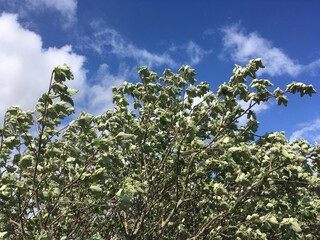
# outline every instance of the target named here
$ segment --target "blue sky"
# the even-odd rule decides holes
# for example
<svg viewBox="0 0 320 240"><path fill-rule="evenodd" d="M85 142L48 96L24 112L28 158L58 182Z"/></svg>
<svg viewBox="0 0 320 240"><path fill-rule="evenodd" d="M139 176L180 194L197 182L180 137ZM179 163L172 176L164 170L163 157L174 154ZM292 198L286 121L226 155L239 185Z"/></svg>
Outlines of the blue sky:
<svg viewBox="0 0 320 240"><path fill-rule="evenodd" d="M234 64L245 65L250 58L261 57L267 67L258 77L272 80L275 85L283 88L292 81L301 81L314 86L320 92L320 22L318 18L320 9L320 1L286 0L278 1L246 0L240 1L232 0L178 0L174 1L164 0L113 0L0 0L0 110L2 115L8 106L20 104L24 109L32 109L41 93L47 90L51 69L61 63L66 63L72 67L76 79L70 85L80 90L76 97L77 112L84 111L99 114L112 107L111 86L121 84L124 80L137 82L137 68L144 64L160 74L166 67L177 71L182 64L188 64L196 69L198 82L205 81L209 82L213 92L231 76ZM320 142L320 94L310 97L289 96L289 107L279 107L273 102L256 107L260 124L259 134L271 131L285 131L287 138L304 138L312 142Z"/></svg>

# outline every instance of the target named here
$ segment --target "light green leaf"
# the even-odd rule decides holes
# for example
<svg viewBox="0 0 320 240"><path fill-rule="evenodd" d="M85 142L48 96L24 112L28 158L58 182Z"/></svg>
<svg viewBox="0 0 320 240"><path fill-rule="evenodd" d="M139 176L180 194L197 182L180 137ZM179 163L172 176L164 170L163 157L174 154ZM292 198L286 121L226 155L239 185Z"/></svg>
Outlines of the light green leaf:
<svg viewBox="0 0 320 240"><path fill-rule="evenodd" d="M131 139L135 137L135 135L133 134L129 134L122 132L121 132L115 137L118 138L127 139Z"/></svg>
<svg viewBox="0 0 320 240"><path fill-rule="evenodd" d="M101 192L102 190L102 188L96 185L91 185L90 188L91 190L97 192Z"/></svg>
<svg viewBox="0 0 320 240"><path fill-rule="evenodd" d="M235 182L239 182L243 181L246 177L245 173L242 172L242 173L238 175L236 180L235 181Z"/></svg>
<svg viewBox="0 0 320 240"><path fill-rule="evenodd" d="M69 157L68 159L67 157L66 163L70 163L75 161L77 159L73 157Z"/></svg>
<svg viewBox="0 0 320 240"><path fill-rule="evenodd" d="M117 197L118 195L118 197L123 195L123 191L124 193L123 189L119 189L116 194Z"/></svg>
<svg viewBox="0 0 320 240"><path fill-rule="evenodd" d="M294 230L296 232L301 232L302 230L299 224L297 223L299 222L293 221L292 220L291 225L292 230Z"/></svg>
<svg viewBox="0 0 320 240"><path fill-rule="evenodd" d="M239 147L231 147L227 150L232 153L238 151L242 149Z"/></svg>
<svg viewBox="0 0 320 240"><path fill-rule="evenodd" d="M77 93L78 91L78 90L70 88L68 88L67 91L69 94L71 96Z"/></svg>
<svg viewBox="0 0 320 240"><path fill-rule="evenodd" d="M4 238L7 234L9 232L5 231L4 232L0 232L0 238L4 239Z"/></svg>
<svg viewBox="0 0 320 240"><path fill-rule="evenodd" d="M283 156L290 159L293 159L295 155L291 153L289 154L284 148L282 151Z"/></svg>
<svg viewBox="0 0 320 240"><path fill-rule="evenodd" d="M274 224L278 224L279 223L275 216L272 216L268 218L268 221Z"/></svg>

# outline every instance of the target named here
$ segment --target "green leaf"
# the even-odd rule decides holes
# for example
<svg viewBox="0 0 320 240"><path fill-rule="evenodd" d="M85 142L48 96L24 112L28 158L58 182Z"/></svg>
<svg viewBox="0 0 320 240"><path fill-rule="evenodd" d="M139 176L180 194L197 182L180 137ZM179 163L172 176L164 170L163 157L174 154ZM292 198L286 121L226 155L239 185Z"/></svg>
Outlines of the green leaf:
<svg viewBox="0 0 320 240"><path fill-rule="evenodd" d="M77 159L73 157L68 157L66 161L66 163L71 163L75 161Z"/></svg>
<svg viewBox="0 0 320 240"><path fill-rule="evenodd" d="M132 204L132 199L131 197L127 195L122 195L124 196L121 196L119 204L120 209L124 210L128 210Z"/></svg>
<svg viewBox="0 0 320 240"><path fill-rule="evenodd" d="M274 90L273 95L276 97L278 97L283 95L284 93L285 92L278 87Z"/></svg>
<svg viewBox="0 0 320 240"><path fill-rule="evenodd" d="M131 139L135 137L135 135L133 134L129 134L122 132L120 132L116 137L116 138L127 139Z"/></svg>
<svg viewBox="0 0 320 240"><path fill-rule="evenodd" d="M244 181L242 180L246 179L246 177L245 173L242 173L238 175L235 181L236 183L239 182Z"/></svg>
<svg viewBox="0 0 320 240"><path fill-rule="evenodd" d="M24 169L29 167L32 166L33 158L33 156L29 154L27 155L25 155L21 158L19 163L20 167Z"/></svg>
<svg viewBox="0 0 320 240"><path fill-rule="evenodd" d="M118 190L116 194L116 196L120 197L121 196L122 196L124 192L122 188Z"/></svg>
<svg viewBox="0 0 320 240"><path fill-rule="evenodd" d="M238 151L242 150L241 149L240 147L231 147L227 150L232 153Z"/></svg>
<svg viewBox="0 0 320 240"><path fill-rule="evenodd" d="M316 92L312 85L307 85L303 83L299 82L292 82L291 84L287 85L286 92L289 92L294 94L298 92L300 92L300 95L301 97L307 94L310 96L312 96L312 94L316 93Z"/></svg>
<svg viewBox="0 0 320 240"><path fill-rule="evenodd" d="M74 102L72 98L66 95L61 95L60 98L62 99L60 100L68 103L72 106L74 106Z"/></svg>
<svg viewBox="0 0 320 240"><path fill-rule="evenodd" d="M287 158L292 159L295 157L295 154L291 153L289 154L284 148L282 151L283 156Z"/></svg>
<svg viewBox="0 0 320 240"><path fill-rule="evenodd" d="M4 238L7 234L9 232L5 231L4 232L0 232L0 238L4 239Z"/></svg>
<svg viewBox="0 0 320 240"><path fill-rule="evenodd" d="M60 82L61 81L65 81L65 78L69 79L67 80L72 80L74 77L71 71L71 68L66 65L68 64L60 64L62 65L58 65L53 71L55 74L55 80Z"/></svg>
<svg viewBox="0 0 320 240"><path fill-rule="evenodd" d="M268 218L268 221L272 223L273 224L278 224L279 223L276 217L274 216L272 216Z"/></svg>
<svg viewBox="0 0 320 240"><path fill-rule="evenodd" d="M276 98L278 106L279 104L279 107L282 103L284 106L287 106L288 102L288 100L286 96L281 95Z"/></svg>
<svg viewBox="0 0 320 240"><path fill-rule="evenodd" d="M68 88L67 91L69 95L70 96L75 95L78 91L78 90L70 88Z"/></svg>
<svg viewBox="0 0 320 240"><path fill-rule="evenodd" d="M95 192L101 192L102 190L102 188L96 185L92 185L90 186L90 190L91 190Z"/></svg>
<svg viewBox="0 0 320 240"><path fill-rule="evenodd" d="M216 89L211 89L208 83L195 84L195 71L188 66L182 66L177 74L167 69L161 78L144 66L139 69L140 80L112 88L115 106L98 116L82 112L76 121L70 118L60 121L74 111L72 96L77 91L68 87L65 81L71 77L69 67L62 65L54 69L52 82L48 93L43 94L36 106L36 111L26 112L14 106L6 112L0 131L0 239L11 239L22 237L23 233L19 229L23 226L25 238L59 239L68 236L73 239L126 239L131 236L137 239L158 239L161 232L161 239L172 239L172 235L180 239L194 238L219 239L276 239L317 238L320 225L319 210L319 170L320 146L303 140L289 141L283 132L272 132L258 136L269 130L265 127L259 131L259 116L254 108L242 107L238 104L240 98L250 105L275 98L279 105L287 105L288 100L281 89L275 88L272 95L268 90L272 83L264 79L253 79L250 92L246 77L256 77L259 68L264 67L260 59L253 59L244 67L237 65L230 80ZM289 92L312 95L315 91L312 86L301 83L296 83L287 87ZM36 229L41 221L39 213L48 229L40 232ZM238 126L241 115L249 120L245 125ZM272 116L273 120L277 121L277 116ZM196 104L199 97L201 102Z"/></svg>
<svg viewBox="0 0 320 240"><path fill-rule="evenodd" d="M301 232L302 230L299 224L297 223L299 222L293 221L291 223L291 227L293 231L297 232Z"/></svg>

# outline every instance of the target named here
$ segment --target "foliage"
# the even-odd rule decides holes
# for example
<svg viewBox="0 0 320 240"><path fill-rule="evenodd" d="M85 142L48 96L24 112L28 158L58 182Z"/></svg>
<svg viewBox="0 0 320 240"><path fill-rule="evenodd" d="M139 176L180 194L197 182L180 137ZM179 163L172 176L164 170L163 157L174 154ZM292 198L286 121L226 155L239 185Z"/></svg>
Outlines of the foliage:
<svg viewBox="0 0 320 240"><path fill-rule="evenodd" d="M188 66L182 66L177 74L167 68L161 77L144 67L139 68L140 83L123 82L123 86L113 88L113 100L115 108L95 117L85 112L58 131L64 118L74 113L72 96L77 91L67 87L66 81L73 78L70 68L62 64L53 70L48 92L39 99L34 111L23 111L17 106L9 108L5 115L3 125L0 129L0 237L8 239L300 239L316 239L320 234L319 168L320 148L304 140L289 142L283 133L269 133L257 137L258 123L253 107L260 103L275 99L279 105L287 105L287 93L296 93L312 95L315 91L312 86L301 83L291 83L285 91L278 88L271 92L272 83L268 80L256 78L256 70L264 67L260 59L252 59L246 67L235 66L233 75L227 83L223 83L215 93L211 92L206 82L195 84L195 71ZM245 126L237 126L240 117L247 117L248 121ZM238 103L240 99L250 104L245 110ZM254 79L247 85L247 77Z"/></svg>

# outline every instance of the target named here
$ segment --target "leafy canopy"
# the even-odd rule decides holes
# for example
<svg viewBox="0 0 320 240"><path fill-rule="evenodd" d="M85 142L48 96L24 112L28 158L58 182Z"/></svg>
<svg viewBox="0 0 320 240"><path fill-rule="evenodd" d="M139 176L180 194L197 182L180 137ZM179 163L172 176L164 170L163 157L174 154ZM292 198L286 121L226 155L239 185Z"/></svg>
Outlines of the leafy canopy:
<svg viewBox="0 0 320 240"><path fill-rule="evenodd" d="M144 67L139 68L140 81L136 83L124 82L122 86L113 88L113 100L115 107L98 116L84 113L61 129L61 121L74 113L72 95L77 92L66 85L66 80L72 80L73 76L68 66L60 65L53 70L48 91L40 97L34 111L23 111L16 105L7 110L0 132L0 238L11 239L301 239L316 239L320 234L319 168L320 148L304 140L289 142L282 132L268 133L262 136L256 135L259 125L254 109L255 105L275 99L279 105L288 105L287 93L296 93L312 95L315 91L312 86L301 83L290 83L284 91L279 88L269 91L273 85L269 80L256 78L256 72L264 66L261 59L252 59L246 67L236 65L230 80L220 86L216 92L211 92L207 82L196 84L195 71L188 66L180 67L178 74L166 69L161 77ZM242 116L249 120L243 127L237 124ZM239 100L247 102L249 106L245 109L238 104ZM247 83L247 78L252 78L251 83Z"/></svg>

